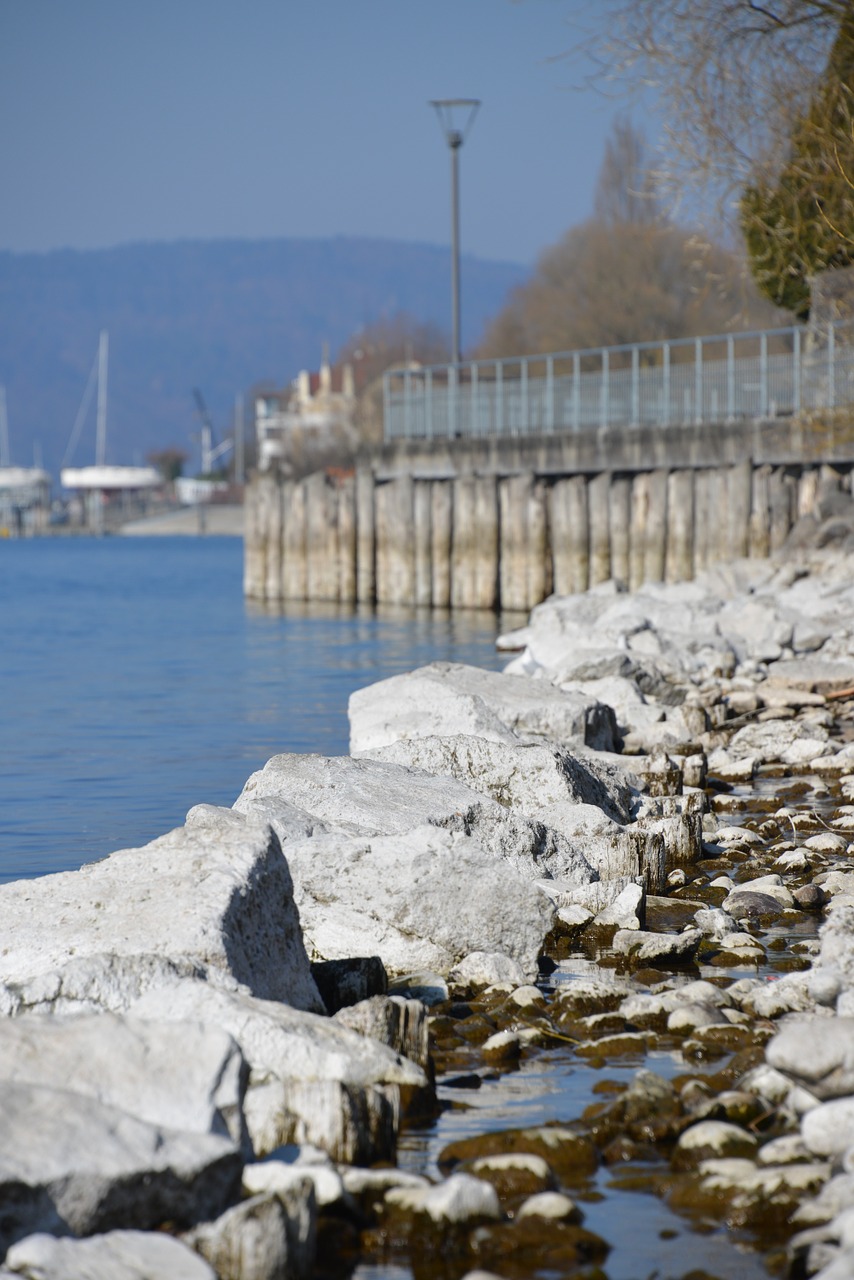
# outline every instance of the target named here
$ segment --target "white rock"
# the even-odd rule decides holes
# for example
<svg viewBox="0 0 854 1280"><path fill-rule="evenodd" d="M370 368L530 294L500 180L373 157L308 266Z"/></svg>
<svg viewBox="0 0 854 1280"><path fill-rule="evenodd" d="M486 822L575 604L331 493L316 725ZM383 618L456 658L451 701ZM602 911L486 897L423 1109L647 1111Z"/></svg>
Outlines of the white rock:
<svg viewBox="0 0 854 1280"><path fill-rule="evenodd" d="M242 1158L236 1143L222 1135L171 1130L156 1126L78 1093L8 1082L0 1092L0 1201L5 1206L0 1229L0 1249L32 1232L58 1233L64 1228L83 1236L116 1226L148 1230L167 1220L187 1224L216 1217L232 1202L239 1190Z"/></svg>
<svg viewBox="0 0 854 1280"><path fill-rule="evenodd" d="M137 961L145 968L153 957L166 957L196 967L213 980L219 975L245 984L259 997L287 1002L299 1008L323 1010L303 946L290 873L278 840L268 825L213 806L199 806L189 815L187 824L139 849L121 851L80 869L0 886L0 915L4 921L0 981L9 984L61 971L70 957L121 956L131 974Z"/></svg>
<svg viewBox="0 0 854 1280"><path fill-rule="evenodd" d="M235 1039L255 1076L304 1081L335 1081L350 1085L397 1084L419 1087L427 1083L422 1069L377 1041L349 1029L337 1020L301 1011L272 1001L259 1000L245 993L223 991L204 983L186 981L164 990L152 991L138 1001L130 1010L135 1018L184 1023L195 1021L224 1030Z"/></svg>
<svg viewBox="0 0 854 1280"><path fill-rule="evenodd" d="M464 1173L455 1173L441 1183L428 1189L394 1187L387 1193L387 1202L411 1211L425 1214L437 1223L463 1223L476 1219L488 1219L499 1220L502 1215L496 1191L491 1185L483 1180Z"/></svg>
<svg viewBox="0 0 854 1280"><path fill-rule="evenodd" d="M390 973L430 968L445 975L471 951L500 951L518 962L527 978L535 978L541 942L553 923L554 909L544 895L506 863L483 850L473 839L426 825L402 836L363 839L329 835L287 846L304 936L314 957L328 959L356 954L378 954Z"/></svg>
<svg viewBox="0 0 854 1280"><path fill-rule="evenodd" d="M801 1133L805 1144L813 1154L828 1157L839 1155L854 1143L854 1098L846 1097L824 1102L808 1111L802 1120Z"/></svg>
<svg viewBox="0 0 854 1280"><path fill-rule="evenodd" d="M671 962L678 963L689 959L697 950L703 935L697 929L690 929L678 934L659 934L645 931L624 929L617 931L612 941L612 948L617 954L630 955L637 963L646 962L653 964Z"/></svg>
<svg viewBox="0 0 854 1280"><path fill-rule="evenodd" d="M488 987L496 983L510 983L517 987L525 982L525 975L517 961L501 953L473 952L463 958L450 972L448 981L461 986L471 986L476 989Z"/></svg>
<svg viewBox="0 0 854 1280"><path fill-rule="evenodd" d="M403 739L366 753L371 758L422 769L432 774L447 775L506 806L515 807L532 816L539 816L544 807L561 803L595 805L618 822L630 821L635 792L625 771L604 763L591 754L573 755L552 745L533 743L499 743L469 735L459 734L446 737L433 736Z"/></svg>
<svg viewBox="0 0 854 1280"><path fill-rule="evenodd" d="M171 1280L217 1280L216 1274L204 1259L180 1241L165 1233L128 1230L115 1230L85 1239L57 1238L48 1234L31 1235L15 1244L8 1250L1 1274L25 1277L29 1280L150 1280L154 1277L167 1277Z"/></svg>
<svg viewBox="0 0 854 1280"><path fill-rule="evenodd" d="M206 1027L193 1022L149 1021L106 1013L69 1018L29 1015L6 1021L0 1036L0 1081L49 1087L84 1095L157 1126L177 1130L225 1135L241 1145L246 1135L241 1111L248 1072L241 1051L232 1036L212 1021Z"/></svg>
<svg viewBox="0 0 854 1280"><path fill-rule="evenodd" d="M283 801L288 811L294 805L320 818L327 829L359 836L404 835L426 824L471 836L485 849L511 863L519 872L532 878L550 876L586 883L595 877L583 854L544 826L451 777L437 775L392 762L362 758L283 754L274 757L248 780L233 807L240 813L252 814L256 804L263 803L264 813L276 827L276 805Z"/></svg>
<svg viewBox="0 0 854 1280"><path fill-rule="evenodd" d="M328 1208L345 1201L344 1181L338 1169L327 1159L325 1163L286 1163L283 1159L272 1159L248 1164L244 1168L242 1178L243 1191L251 1197L269 1192L285 1198L295 1187L300 1190L308 1179L313 1186L316 1202L319 1208Z"/></svg>
<svg viewBox="0 0 854 1280"><path fill-rule="evenodd" d="M700 1028L716 1025L726 1024L728 1020L721 1012L709 1005L698 1003L684 1003L670 1013L667 1020L667 1030L676 1033L689 1033Z"/></svg>
<svg viewBox="0 0 854 1280"><path fill-rule="evenodd" d="M229 1208L217 1220L197 1226L185 1236L186 1241L211 1264L220 1280L279 1280L284 1276L298 1280L308 1280L313 1272L316 1248L316 1207L313 1185L307 1177L300 1186L294 1185L279 1194L268 1192L255 1195Z"/></svg>
<svg viewBox="0 0 854 1280"><path fill-rule="evenodd" d="M560 744L579 743L606 750L616 750L614 713L593 698L564 693L521 676L491 672L459 664L437 662L409 673L393 677L352 693L349 703L351 752L371 750L403 738L468 734L500 742L518 742L520 737L543 737Z"/></svg>
<svg viewBox="0 0 854 1280"><path fill-rule="evenodd" d="M545 1191L531 1196L523 1202L516 1214L516 1221L528 1218L542 1218L554 1221L565 1221L576 1222L580 1221L581 1215L577 1205L569 1196L559 1192Z"/></svg>
<svg viewBox="0 0 854 1280"><path fill-rule="evenodd" d="M642 886L635 884L629 884L622 891L612 904L599 913L595 918L594 923L601 926L615 926L626 929L641 929L645 914L644 908L645 894Z"/></svg>
<svg viewBox="0 0 854 1280"><path fill-rule="evenodd" d="M794 1016L787 1020L766 1047L766 1059L770 1065L784 1072L806 1087L820 1099L829 1099L854 1094L854 1017L842 1017Z"/></svg>

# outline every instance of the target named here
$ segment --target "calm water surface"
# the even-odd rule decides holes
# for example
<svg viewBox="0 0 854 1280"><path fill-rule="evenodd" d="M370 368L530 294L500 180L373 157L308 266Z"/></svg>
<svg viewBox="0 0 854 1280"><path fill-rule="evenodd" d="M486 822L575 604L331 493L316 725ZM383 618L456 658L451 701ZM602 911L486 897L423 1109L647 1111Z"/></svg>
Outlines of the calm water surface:
<svg viewBox="0 0 854 1280"><path fill-rule="evenodd" d="M354 689L433 660L450 659L499 669L506 660L493 650L497 633L521 620L484 614L293 605L284 615L246 604L242 595L242 540L214 538L64 538L0 542L0 881L72 868L120 848L138 846L182 823L189 807L200 802L231 805L250 773L279 751L345 753L348 748L347 699Z"/></svg>

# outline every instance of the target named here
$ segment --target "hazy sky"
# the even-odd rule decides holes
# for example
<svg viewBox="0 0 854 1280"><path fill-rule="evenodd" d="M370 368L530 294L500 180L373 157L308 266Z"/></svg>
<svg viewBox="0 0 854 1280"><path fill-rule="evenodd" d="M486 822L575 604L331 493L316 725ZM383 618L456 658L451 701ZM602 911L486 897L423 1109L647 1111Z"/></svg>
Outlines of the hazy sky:
<svg viewBox="0 0 854 1280"><path fill-rule="evenodd" d="M608 4L591 0L206 0L0 0L0 249L24 251L191 238L362 235L446 244L449 237L449 153L427 100L445 97L479 97L484 104L461 154L461 249L477 256L525 263L591 212L596 175L612 117L621 105L593 91L577 90L582 68L557 56L578 42L581 23L603 21Z"/></svg>

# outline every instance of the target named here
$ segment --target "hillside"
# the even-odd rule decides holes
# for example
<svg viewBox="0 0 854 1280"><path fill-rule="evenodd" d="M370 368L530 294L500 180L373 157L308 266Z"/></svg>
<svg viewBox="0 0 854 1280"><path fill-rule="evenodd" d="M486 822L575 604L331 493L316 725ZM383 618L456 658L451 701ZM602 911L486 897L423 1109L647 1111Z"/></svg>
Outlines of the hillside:
<svg viewBox="0 0 854 1280"><path fill-rule="evenodd" d="M338 238L136 244L100 251L59 251L43 254L0 253L0 382L7 390L11 461L31 466L35 453L57 478L97 350L99 330L108 329L110 342L107 462L140 463L151 450L175 445L190 453L189 473L199 468L193 388L203 391L218 438L231 423L235 395L259 384L282 386L302 368L317 368L324 341L333 353L361 325L399 311L449 327L449 251L435 246L378 240ZM528 275L523 267L462 257L463 343L473 344L510 289ZM76 466L94 462L96 410L92 404L71 462Z"/></svg>

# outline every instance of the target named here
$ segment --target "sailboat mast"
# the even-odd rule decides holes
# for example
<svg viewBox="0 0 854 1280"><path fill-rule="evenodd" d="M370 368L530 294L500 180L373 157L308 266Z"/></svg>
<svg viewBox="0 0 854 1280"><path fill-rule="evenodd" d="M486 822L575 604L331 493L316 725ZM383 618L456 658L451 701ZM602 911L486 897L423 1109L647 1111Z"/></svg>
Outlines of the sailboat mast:
<svg viewBox="0 0 854 1280"><path fill-rule="evenodd" d="M5 386L0 385L0 467L8 467L10 464L10 455L8 429L8 424Z"/></svg>
<svg viewBox="0 0 854 1280"><path fill-rule="evenodd" d="M106 330L102 330L100 334L98 364L98 390L97 413L96 442L96 465L101 466L105 465L106 455L107 381L108 343L108 334Z"/></svg>

